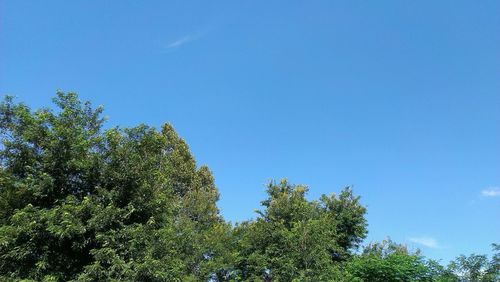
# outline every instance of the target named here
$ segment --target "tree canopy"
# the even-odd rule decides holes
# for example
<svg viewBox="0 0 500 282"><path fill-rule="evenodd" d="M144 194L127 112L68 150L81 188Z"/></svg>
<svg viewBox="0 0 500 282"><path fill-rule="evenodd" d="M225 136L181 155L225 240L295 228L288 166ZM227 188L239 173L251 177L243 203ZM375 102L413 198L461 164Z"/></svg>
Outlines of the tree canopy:
<svg viewBox="0 0 500 282"><path fill-rule="evenodd" d="M75 93L58 92L54 100L56 109L44 108L34 111L22 103L16 103L12 97L6 97L0 105L0 132L2 140L0 151L0 280L6 281L311 281L499 281L500 248L494 244L495 255L491 260L482 255L461 256L446 267L391 241L370 244L359 253L361 244L367 233L366 209L349 186L337 194L324 195L318 200L307 200L307 186L291 184L285 180L269 183L265 200L255 219L232 225L223 220L216 204L220 196L209 167L197 165L185 141L178 136L170 124L165 124L159 129L142 124L132 128L105 128L102 107L93 108L90 102L82 102Z"/></svg>

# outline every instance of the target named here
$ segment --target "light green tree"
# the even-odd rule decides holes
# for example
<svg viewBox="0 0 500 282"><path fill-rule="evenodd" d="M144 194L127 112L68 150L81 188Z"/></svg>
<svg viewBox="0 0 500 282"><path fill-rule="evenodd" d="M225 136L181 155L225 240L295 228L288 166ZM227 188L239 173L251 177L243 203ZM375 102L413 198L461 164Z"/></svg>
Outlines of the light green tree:
<svg viewBox="0 0 500 282"><path fill-rule="evenodd" d="M405 245L396 244L389 239L378 243L372 243L365 247L363 251L360 255L353 258L348 264L348 272L361 281L370 282L413 281L434 281L435 277L430 276L429 268L424 259L418 251L414 252L410 252Z"/></svg>
<svg viewBox="0 0 500 282"><path fill-rule="evenodd" d="M448 269L456 277L455 281L464 282L495 282L500 281L500 245L494 243L492 246L495 254L491 260L485 255L472 254L468 256L462 255L457 258L449 264Z"/></svg>
<svg viewBox="0 0 500 282"><path fill-rule="evenodd" d="M341 269L340 261L347 259L350 254L350 250L356 246L366 234L366 222L364 218L365 208L360 205L358 197L353 196L352 191L348 189L343 190L338 197L334 195L321 197L320 201L308 201L305 197L307 190L305 186L289 184L285 179L278 183L270 183L267 190L268 198L262 202L264 210L258 212L259 217L255 220L238 225L235 232L238 241L239 253L237 268L241 279L255 281L267 280L278 281L348 281Z"/></svg>

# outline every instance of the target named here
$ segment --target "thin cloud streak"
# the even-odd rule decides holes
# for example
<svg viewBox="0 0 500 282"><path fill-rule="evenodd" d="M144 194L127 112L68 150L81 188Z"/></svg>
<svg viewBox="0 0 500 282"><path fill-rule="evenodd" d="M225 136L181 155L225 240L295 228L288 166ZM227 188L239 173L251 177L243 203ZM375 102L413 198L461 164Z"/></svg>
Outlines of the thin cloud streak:
<svg viewBox="0 0 500 282"><path fill-rule="evenodd" d="M178 48L186 44L194 41L198 39L199 39L199 35L195 35L191 34L193 35L187 35L169 43L166 47L168 49Z"/></svg>
<svg viewBox="0 0 500 282"><path fill-rule="evenodd" d="M426 247L435 249L440 248L440 247L436 239L431 237L427 237L425 236L423 237L412 237L408 239L410 242L414 243L419 244Z"/></svg>
<svg viewBox="0 0 500 282"><path fill-rule="evenodd" d="M490 187L490 188L483 190L482 189L481 195L485 197L500 197L500 188L498 187Z"/></svg>

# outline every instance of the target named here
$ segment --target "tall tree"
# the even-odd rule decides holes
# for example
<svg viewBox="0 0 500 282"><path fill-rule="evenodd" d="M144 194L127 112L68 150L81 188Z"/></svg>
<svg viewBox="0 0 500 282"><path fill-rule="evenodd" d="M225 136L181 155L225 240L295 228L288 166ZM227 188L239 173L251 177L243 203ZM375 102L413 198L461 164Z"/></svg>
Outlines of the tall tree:
<svg viewBox="0 0 500 282"><path fill-rule="evenodd" d="M54 101L59 110L55 112L46 108L32 112L26 105L15 103L9 96L0 106L0 129L2 140L0 155L0 271L3 280L31 279L53 281L83 280L88 281L122 280L147 281L183 281L208 279L215 269L221 269L230 261L222 240L230 236L231 227L223 221L216 206L218 195L211 172L206 166L198 168L186 144L168 123L159 131L145 125L127 129L114 128L103 131L102 108L92 109L90 102L81 102L76 94L59 92Z"/></svg>

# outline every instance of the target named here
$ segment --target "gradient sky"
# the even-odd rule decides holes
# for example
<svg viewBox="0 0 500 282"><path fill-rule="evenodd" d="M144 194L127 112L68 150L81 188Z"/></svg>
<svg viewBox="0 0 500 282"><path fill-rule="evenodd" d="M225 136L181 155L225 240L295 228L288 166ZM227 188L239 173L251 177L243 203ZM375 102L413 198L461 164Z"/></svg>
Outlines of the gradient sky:
<svg viewBox="0 0 500 282"><path fill-rule="evenodd" d="M83 98L105 106L109 126L131 126L143 123L158 126L168 120L188 143L199 164L206 164L213 170L221 196L219 205L225 218L233 222L252 218L265 196L265 184L271 179L288 178L291 182L310 185L309 199L314 199L351 184L368 209L369 236L365 242L390 237L394 240L421 249L425 255L445 262L462 253L490 253L490 243L500 243L500 58L500 1L122 1L38 1L0 0L0 95L11 94L35 108L48 105L56 90L75 91Z"/></svg>

